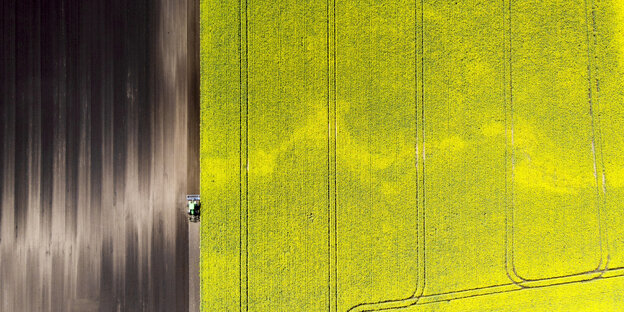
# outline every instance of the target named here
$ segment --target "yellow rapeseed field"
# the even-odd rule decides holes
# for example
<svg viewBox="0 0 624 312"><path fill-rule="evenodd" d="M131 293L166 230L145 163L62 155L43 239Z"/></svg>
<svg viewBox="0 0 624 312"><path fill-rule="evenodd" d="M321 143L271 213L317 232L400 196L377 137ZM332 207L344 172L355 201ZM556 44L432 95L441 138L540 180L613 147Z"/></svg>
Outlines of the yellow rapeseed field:
<svg viewBox="0 0 624 312"><path fill-rule="evenodd" d="M201 194L204 208L201 227L201 311L373 311L403 308L408 311L624 311L624 190L624 0L464 0L346 0L217 1L201 0Z"/></svg>

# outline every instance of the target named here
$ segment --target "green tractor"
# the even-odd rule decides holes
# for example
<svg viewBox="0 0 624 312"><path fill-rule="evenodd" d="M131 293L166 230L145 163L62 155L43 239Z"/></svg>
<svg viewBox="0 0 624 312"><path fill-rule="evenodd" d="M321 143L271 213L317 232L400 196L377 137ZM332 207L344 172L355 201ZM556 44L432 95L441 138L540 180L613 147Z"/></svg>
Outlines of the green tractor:
<svg viewBox="0 0 624 312"><path fill-rule="evenodd" d="M200 196L198 195L188 195L186 196L187 204L187 213L189 217L189 221L192 222L199 222L200 218L200 207L201 209Z"/></svg>

